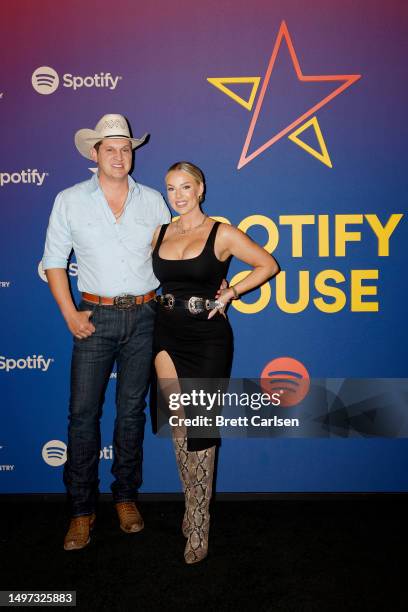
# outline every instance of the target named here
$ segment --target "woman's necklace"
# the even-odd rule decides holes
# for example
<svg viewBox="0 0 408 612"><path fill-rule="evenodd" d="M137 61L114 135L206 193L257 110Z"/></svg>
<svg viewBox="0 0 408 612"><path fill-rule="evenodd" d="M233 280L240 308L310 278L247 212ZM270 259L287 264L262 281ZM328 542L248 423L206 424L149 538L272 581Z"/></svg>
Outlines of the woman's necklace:
<svg viewBox="0 0 408 612"><path fill-rule="evenodd" d="M203 220L197 225L191 228L187 229L183 229L181 225L180 218L176 221L177 230L179 234L183 235L200 227L203 225L208 217L204 214Z"/></svg>

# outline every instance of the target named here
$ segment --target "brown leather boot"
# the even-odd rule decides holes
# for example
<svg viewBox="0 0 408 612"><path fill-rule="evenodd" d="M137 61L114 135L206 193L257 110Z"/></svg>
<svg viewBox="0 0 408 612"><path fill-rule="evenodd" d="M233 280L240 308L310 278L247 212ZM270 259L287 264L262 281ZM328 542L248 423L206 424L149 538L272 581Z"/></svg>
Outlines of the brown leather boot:
<svg viewBox="0 0 408 612"><path fill-rule="evenodd" d="M188 458L189 472L191 485L189 497L188 511L188 515L191 526L186 545L184 555L185 560L187 564L193 564L202 560L207 556L210 519L209 510L209 506L212 493L212 486L214 469L215 451L215 446L202 451L188 452Z"/></svg>
<svg viewBox="0 0 408 612"><path fill-rule="evenodd" d="M95 514L81 516L72 518L70 524L69 529L64 540L64 548L66 551L79 550L87 546L90 541L90 533L93 528L95 520Z"/></svg>
<svg viewBox="0 0 408 612"><path fill-rule="evenodd" d="M186 436L182 437L177 437L173 434L173 441L176 457L176 461L180 479L185 497L185 510L182 525L182 534L187 538L191 530L191 526L189 518L188 510L190 490L190 478L188 470L188 461L187 440Z"/></svg>
<svg viewBox="0 0 408 612"><path fill-rule="evenodd" d="M134 502L121 502L115 504L116 509L119 517L120 527L124 532L129 533L135 533L141 531L144 527L144 523L143 519Z"/></svg>

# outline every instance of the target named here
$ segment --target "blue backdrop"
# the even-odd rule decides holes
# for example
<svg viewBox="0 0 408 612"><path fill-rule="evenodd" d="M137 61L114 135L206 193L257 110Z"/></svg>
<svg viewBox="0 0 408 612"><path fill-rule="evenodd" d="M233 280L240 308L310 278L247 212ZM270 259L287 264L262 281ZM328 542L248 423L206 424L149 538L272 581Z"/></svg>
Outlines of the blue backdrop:
<svg viewBox="0 0 408 612"><path fill-rule="evenodd" d="M404 0L360 2L315 0L310 2L253 0L207 0L201 3L156 1L144 5L127 0L117 0L112 7L99 2L8 0L2 4L1 37L4 51L0 81L2 128L0 179L2 223L0 291L2 324L0 352L1 413L0 418L0 492L61 492L66 429L71 339L39 268L46 228L54 197L59 191L90 176L93 166L77 153L72 138L78 128L93 127L103 114L112 112L127 115L136 137L150 131L150 142L136 152L134 179L164 192L163 178L168 165L185 158L201 166L207 178L206 212L240 226L276 256L283 271L276 281L253 293L229 309L235 336L234 377L258 377L271 360L286 356L302 362L311 377L406 377L406 277L407 266L406 179L406 31L408 11ZM407 491L407 441L387 439L283 439L225 440L220 453L217 491ZM147 427L143 492L178 492L179 486L170 440L154 438ZM102 427L101 489L108 491L110 480L114 379L107 392ZM230 280L246 267L234 260ZM76 288L75 259L68 272Z"/></svg>

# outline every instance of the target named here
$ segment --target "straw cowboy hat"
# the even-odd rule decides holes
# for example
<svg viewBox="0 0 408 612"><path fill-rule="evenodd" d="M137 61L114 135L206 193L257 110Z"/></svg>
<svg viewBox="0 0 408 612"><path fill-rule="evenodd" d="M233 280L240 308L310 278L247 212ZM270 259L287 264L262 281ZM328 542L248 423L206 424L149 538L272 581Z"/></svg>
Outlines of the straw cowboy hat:
<svg viewBox="0 0 408 612"><path fill-rule="evenodd" d="M148 134L146 133L141 139L136 139L131 137L127 121L124 116L117 114L107 114L102 117L96 125L94 130L88 129L82 129L76 132L75 137L75 143L76 147L81 154L88 159L92 159L91 154L92 147L98 142L106 138L126 138L130 140L133 149L143 144Z"/></svg>

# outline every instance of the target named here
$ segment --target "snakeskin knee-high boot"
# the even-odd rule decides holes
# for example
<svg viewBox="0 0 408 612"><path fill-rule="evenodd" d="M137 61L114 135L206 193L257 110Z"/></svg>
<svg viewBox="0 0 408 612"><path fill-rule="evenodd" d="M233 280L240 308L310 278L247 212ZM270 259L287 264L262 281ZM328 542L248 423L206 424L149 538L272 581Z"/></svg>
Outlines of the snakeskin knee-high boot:
<svg viewBox="0 0 408 612"><path fill-rule="evenodd" d="M187 538L190 532L191 528L188 512L189 497L190 491L190 478L188 468L187 436L177 437L173 434L173 441L179 475L185 498L185 510L182 525L182 534Z"/></svg>
<svg viewBox="0 0 408 612"><path fill-rule="evenodd" d="M190 525L190 530L185 548L184 557L187 564L197 563L205 558L208 552L208 543L210 519L209 510L209 506L212 493L215 453L215 446L202 451L188 452L188 468L190 479L190 489L187 515Z"/></svg>

